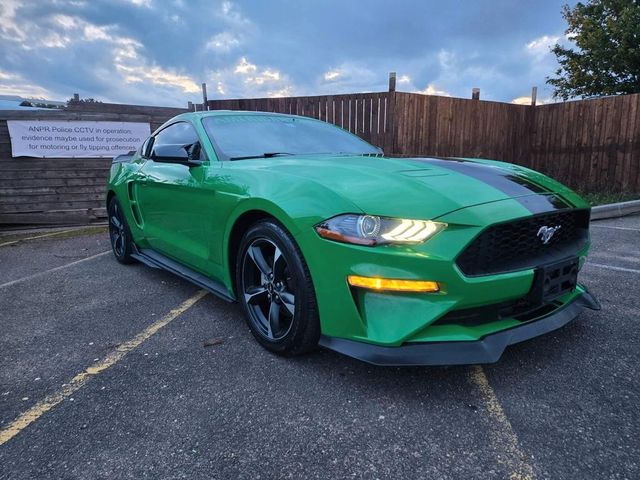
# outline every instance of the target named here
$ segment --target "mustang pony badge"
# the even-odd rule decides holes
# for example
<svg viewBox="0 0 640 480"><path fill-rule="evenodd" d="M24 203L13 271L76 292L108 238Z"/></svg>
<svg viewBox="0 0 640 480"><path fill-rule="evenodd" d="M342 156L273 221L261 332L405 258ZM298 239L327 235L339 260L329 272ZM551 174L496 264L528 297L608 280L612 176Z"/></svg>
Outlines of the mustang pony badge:
<svg viewBox="0 0 640 480"><path fill-rule="evenodd" d="M558 230L562 227L559 224L558 226L552 227L547 226L543 226L538 230L537 235L539 237L543 244L547 244L551 239L557 230Z"/></svg>

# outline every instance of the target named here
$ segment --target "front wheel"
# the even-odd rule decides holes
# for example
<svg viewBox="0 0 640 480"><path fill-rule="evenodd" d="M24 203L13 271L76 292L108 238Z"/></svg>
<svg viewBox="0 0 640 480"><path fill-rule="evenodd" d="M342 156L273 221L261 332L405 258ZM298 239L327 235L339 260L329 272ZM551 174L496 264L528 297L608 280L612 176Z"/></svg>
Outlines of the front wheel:
<svg viewBox="0 0 640 480"><path fill-rule="evenodd" d="M110 240L113 253L117 261L124 264L129 264L135 261L131 256L133 252L133 244L129 228L121 206L115 195L110 201L108 205L109 229Z"/></svg>
<svg viewBox="0 0 640 480"><path fill-rule="evenodd" d="M248 325L254 336L261 345L271 351L282 355L289 356L305 353L317 347L320 335L319 319L314 289L309 272L301 252L290 235L281 225L270 219L255 224L246 232L241 242L236 268L236 282L239 300L245 312Z"/></svg>

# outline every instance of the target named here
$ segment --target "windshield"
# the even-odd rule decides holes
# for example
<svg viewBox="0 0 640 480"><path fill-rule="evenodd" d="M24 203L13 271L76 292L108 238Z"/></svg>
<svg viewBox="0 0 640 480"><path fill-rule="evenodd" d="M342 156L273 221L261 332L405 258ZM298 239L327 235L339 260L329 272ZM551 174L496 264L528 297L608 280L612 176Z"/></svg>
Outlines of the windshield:
<svg viewBox="0 0 640 480"><path fill-rule="evenodd" d="M219 153L230 159L257 158L285 155L316 154L380 154L379 150L356 136L330 124L306 118L275 115L238 114L206 117L203 122L206 131Z"/></svg>

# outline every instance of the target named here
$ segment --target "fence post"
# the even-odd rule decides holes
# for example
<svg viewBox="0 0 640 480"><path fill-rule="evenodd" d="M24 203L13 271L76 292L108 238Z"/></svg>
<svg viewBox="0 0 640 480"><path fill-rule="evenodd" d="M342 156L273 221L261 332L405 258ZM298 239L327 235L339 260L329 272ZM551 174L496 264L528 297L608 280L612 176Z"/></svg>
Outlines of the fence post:
<svg viewBox="0 0 640 480"><path fill-rule="evenodd" d="M470 97L474 100L479 100L480 98L480 88L472 88L472 97Z"/></svg>
<svg viewBox="0 0 640 480"><path fill-rule="evenodd" d="M531 106L535 106L536 105L537 97L537 86L533 86L535 87L532 87L531 100Z"/></svg>
<svg viewBox="0 0 640 480"><path fill-rule="evenodd" d="M390 72L389 75L389 92L395 92L396 90L396 72Z"/></svg>
<svg viewBox="0 0 640 480"><path fill-rule="evenodd" d="M208 110L208 109L207 88L206 83L203 82L202 85L203 105L203 110Z"/></svg>

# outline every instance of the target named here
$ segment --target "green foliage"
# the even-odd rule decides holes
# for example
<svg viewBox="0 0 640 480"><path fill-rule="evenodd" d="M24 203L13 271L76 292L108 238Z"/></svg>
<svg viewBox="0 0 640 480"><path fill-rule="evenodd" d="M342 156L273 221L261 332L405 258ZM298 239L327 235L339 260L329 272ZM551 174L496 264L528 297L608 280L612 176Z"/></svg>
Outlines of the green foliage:
<svg viewBox="0 0 640 480"><path fill-rule="evenodd" d="M592 206L615 203L640 199L640 194L636 193L636 194L629 192L597 192L591 191L589 192L579 192L584 199Z"/></svg>
<svg viewBox="0 0 640 480"><path fill-rule="evenodd" d="M73 98L70 99L66 102L69 103L73 103L77 104L84 103L102 103L102 101L91 98L88 98L76 100Z"/></svg>
<svg viewBox="0 0 640 480"><path fill-rule="evenodd" d="M557 43L552 50L561 66L555 72L556 78L547 78L547 82L554 87L554 96L565 100L569 98L636 93L640 93L640 0L591 0L586 3L579 2L572 8L567 5L563 6L563 15L569 25L566 32L568 38L575 43L578 49L566 48Z"/></svg>

